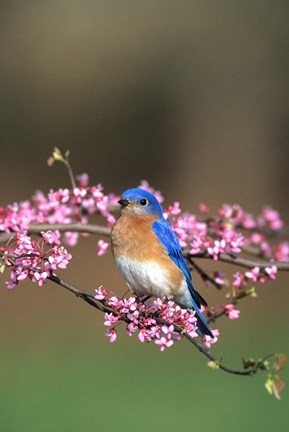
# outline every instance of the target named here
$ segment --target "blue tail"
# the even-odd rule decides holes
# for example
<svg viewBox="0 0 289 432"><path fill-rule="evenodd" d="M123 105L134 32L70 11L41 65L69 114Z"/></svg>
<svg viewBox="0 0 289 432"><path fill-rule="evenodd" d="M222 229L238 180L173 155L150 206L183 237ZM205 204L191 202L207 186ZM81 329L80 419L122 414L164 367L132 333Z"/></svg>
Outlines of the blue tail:
<svg viewBox="0 0 289 432"><path fill-rule="evenodd" d="M198 333L200 336L207 335L211 337L211 338L215 338L214 337L208 324L205 318L201 312L199 308L193 298L192 299L192 303L194 311L195 309L195 314L197 319L198 329Z"/></svg>

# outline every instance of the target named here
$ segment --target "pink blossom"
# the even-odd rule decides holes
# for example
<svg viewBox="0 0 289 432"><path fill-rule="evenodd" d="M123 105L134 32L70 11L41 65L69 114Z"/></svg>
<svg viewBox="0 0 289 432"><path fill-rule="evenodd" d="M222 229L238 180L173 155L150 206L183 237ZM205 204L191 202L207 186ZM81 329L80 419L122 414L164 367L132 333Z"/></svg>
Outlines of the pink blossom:
<svg viewBox="0 0 289 432"><path fill-rule="evenodd" d="M201 250L203 246L203 242L200 237L197 237L195 236L192 241L191 244L190 254L194 255L199 253Z"/></svg>
<svg viewBox="0 0 289 432"><path fill-rule="evenodd" d="M257 232L256 232L251 235L250 239L252 243L252 244L256 244L256 245L261 243L264 239L264 235Z"/></svg>
<svg viewBox="0 0 289 432"><path fill-rule="evenodd" d="M163 336L158 339L155 339L155 344L160 345L160 351L162 352L167 348L173 345L173 340L168 338L164 336Z"/></svg>
<svg viewBox="0 0 289 432"><path fill-rule="evenodd" d="M77 174L76 179L79 185L79 187L84 188L88 187L89 183L89 178L88 174L84 173L79 175L78 176Z"/></svg>
<svg viewBox="0 0 289 432"><path fill-rule="evenodd" d="M226 273L219 271L215 271L214 274L214 279L216 283L220 285L224 285L225 283Z"/></svg>
<svg viewBox="0 0 289 432"><path fill-rule="evenodd" d="M101 184L96 185L98 186L92 186L90 190L92 195L97 202L102 200L104 196L103 191L102 193L103 188Z"/></svg>
<svg viewBox="0 0 289 432"><path fill-rule="evenodd" d="M170 205L167 210L166 210L163 212L164 216L166 219L171 215L176 216L180 214L181 213L180 204L179 202L174 202L173 205Z"/></svg>
<svg viewBox="0 0 289 432"><path fill-rule="evenodd" d="M114 215L109 213L107 215L107 223L109 227L112 227L115 222L116 219Z"/></svg>
<svg viewBox="0 0 289 432"><path fill-rule="evenodd" d="M265 207L262 212L261 215L264 219L269 224L270 228L274 230L278 230L282 228L284 224L283 225L283 221L280 219L280 215L279 212L269 207Z"/></svg>
<svg viewBox="0 0 289 432"><path fill-rule="evenodd" d="M278 268L274 265L271 267L265 267L265 273L268 275L269 279L274 280L276 279L277 269Z"/></svg>
<svg viewBox="0 0 289 432"><path fill-rule="evenodd" d="M102 240L99 240L97 244L98 246L98 250L97 255L100 256L104 255L106 252L110 244L101 239Z"/></svg>
<svg viewBox="0 0 289 432"><path fill-rule="evenodd" d="M118 298L119 297L113 296L112 297L108 299L108 305L112 307L113 308L118 311L122 308L123 304L123 300Z"/></svg>
<svg viewBox="0 0 289 432"><path fill-rule="evenodd" d="M44 271L45 272L37 272L37 271L33 273L32 281L35 282L37 282L40 287L46 282L49 275L48 272Z"/></svg>
<svg viewBox="0 0 289 432"><path fill-rule="evenodd" d="M86 197L88 198L83 198L81 202L81 205L84 210L90 215L94 214L95 212L95 201L93 197L91 196ZM82 221L83 219L83 214L82 216Z"/></svg>
<svg viewBox="0 0 289 432"><path fill-rule="evenodd" d="M106 289L101 286L97 289L95 289L96 295L93 297L97 300L101 301L105 299L108 293Z"/></svg>
<svg viewBox="0 0 289 432"><path fill-rule="evenodd" d="M200 203L198 207L200 211L200 212L205 214L209 213L209 208L206 204L202 203Z"/></svg>
<svg viewBox="0 0 289 432"><path fill-rule="evenodd" d="M45 242L45 243L50 244L59 245L60 243L60 233L58 230L54 231L49 230L45 232L41 230L41 234Z"/></svg>
<svg viewBox="0 0 289 432"><path fill-rule="evenodd" d="M56 270L58 268L62 269L66 269L69 262L69 261L72 257L63 246L54 246L50 256L48 257L48 261L52 270Z"/></svg>
<svg viewBox="0 0 289 432"><path fill-rule="evenodd" d="M18 283L17 276L15 270L12 270L10 273L10 281L8 281L4 284L6 284L6 288L9 289L13 289Z"/></svg>
<svg viewBox="0 0 289 432"><path fill-rule="evenodd" d="M64 240L66 245L70 247L74 247L77 243L79 238L79 233L77 232L70 232L68 231L64 233Z"/></svg>
<svg viewBox="0 0 289 432"><path fill-rule="evenodd" d="M109 337L109 341L111 344L115 342L117 338L117 331L114 329L107 329L105 334L106 334L107 337Z"/></svg>
<svg viewBox="0 0 289 432"><path fill-rule="evenodd" d="M109 213L108 209L109 207L109 203L108 198L107 196L103 196L102 199L97 201L96 203L96 207L99 212L104 216L105 216Z"/></svg>
<svg viewBox="0 0 289 432"><path fill-rule="evenodd" d="M138 330L138 326L134 323L133 322L129 323L126 327L126 332L128 336L132 336L132 334L136 332Z"/></svg>
<svg viewBox="0 0 289 432"><path fill-rule="evenodd" d="M32 239L27 235L27 231L25 230L24 230L20 232L17 232L16 237L17 241L16 244L15 253L20 255L21 254L25 254L33 251L34 247L33 249Z"/></svg>
<svg viewBox="0 0 289 432"><path fill-rule="evenodd" d="M74 196L80 201L77 202L81 202L81 201L87 194L87 189L85 188L79 188L77 187L73 189Z"/></svg>
<svg viewBox="0 0 289 432"><path fill-rule="evenodd" d="M255 267L249 271L245 272L245 276L249 279L252 279L253 282L257 282L258 281L258 277L260 273L260 269L259 267Z"/></svg>
<svg viewBox="0 0 289 432"><path fill-rule="evenodd" d="M233 282L233 286L237 287L241 289L245 288L247 285L247 280L244 274L240 272L237 272L233 274L234 281Z"/></svg>
<svg viewBox="0 0 289 432"><path fill-rule="evenodd" d="M235 204L236 205L223 204L221 208L218 210L217 215L223 217L227 219L231 219L232 222L238 222L241 218L243 214L243 211L240 206Z"/></svg>
<svg viewBox="0 0 289 432"><path fill-rule="evenodd" d="M214 241L213 246L214 247L208 247L207 250L210 256L211 255L212 255L214 260L218 260L218 257L220 253L224 253L226 245L226 242L223 238L221 241L217 240Z"/></svg>
<svg viewBox="0 0 289 432"><path fill-rule="evenodd" d="M110 326L116 324L118 321L118 317L116 316L112 313L105 313L104 316L105 322L104 320L104 325L106 326Z"/></svg>
<svg viewBox="0 0 289 432"><path fill-rule="evenodd" d="M136 325L140 324L139 323L139 315L140 315L139 311L135 310L137 311L127 313L127 318L131 321Z"/></svg>
<svg viewBox="0 0 289 432"><path fill-rule="evenodd" d="M121 309L124 313L133 312L137 310L138 306L137 302L135 297L132 296L127 299L125 297L122 301L122 304Z"/></svg>
<svg viewBox="0 0 289 432"><path fill-rule="evenodd" d="M272 255L272 249L269 243L265 240L261 242L260 247L261 250L263 255L269 257L273 256Z"/></svg>
<svg viewBox="0 0 289 432"><path fill-rule="evenodd" d="M28 269L24 269L20 266L19 266L17 267L16 267L15 271L16 277L18 281L22 281L26 279L28 275Z"/></svg>
<svg viewBox="0 0 289 432"><path fill-rule="evenodd" d="M287 242L282 242L277 245L277 246L274 254L276 259L277 260L283 262L289 262L289 243Z"/></svg>
<svg viewBox="0 0 289 432"><path fill-rule="evenodd" d="M256 227L256 221L254 217L251 214L243 212L243 214L240 222L243 227L247 229L251 229Z"/></svg>
<svg viewBox="0 0 289 432"><path fill-rule="evenodd" d="M234 320L239 318L240 311L236 309L234 309L234 305L232 304L225 304L221 306L223 307L223 309L225 313L225 314L229 319Z"/></svg>
<svg viewBox="0 0 289 432"><path fill-rule="evenodd" d="M149 342L152 340L159 339L160 337L160 326L158 325L154 326L149 326L140 330L138 335L138 339L141 343L145 342Z"/></svg>
<svg viewBox="0 0 289 432"><path fill-rule="evenodd" d="M206 335L202 336L202 341L206 348L210 349L211 345L217 342L219 334L219 330L218 329L214 329L213 328L212 333L214 337L214 338L209 337L211 336Z"/></svg>

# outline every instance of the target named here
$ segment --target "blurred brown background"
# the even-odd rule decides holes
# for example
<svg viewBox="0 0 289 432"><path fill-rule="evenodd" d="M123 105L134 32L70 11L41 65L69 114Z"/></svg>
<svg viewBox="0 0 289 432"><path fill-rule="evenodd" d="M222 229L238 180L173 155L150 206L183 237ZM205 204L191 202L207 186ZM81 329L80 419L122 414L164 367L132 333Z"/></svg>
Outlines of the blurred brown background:
<svg viewBox="0 0 289 432"><path fill-rule="evenodd" d="M46 161L54 146L71 151L71 161L76 173L88 172L92 185L101 182L107 191L121 192L126 188L136 186L144 178L165 195L166 204L178 199L183 209L196 211L198 202L206 202L213 211L223 202L238 203L248 210L257 213L265 203L278 208L287 224L289 219L288 186L289 131L288 122L288 35L289 4L285 1L135 1L2 1L0 5L0 63L1 205L29 198L36 189L47 190L70 185L65 170L61 165L48 168ZM223 432L235 427L236 415L240 429L271 431L277 416L285 427L288 421L284 408L288 393L278 406L262 390L262 377L250 382L208 371L202 358L188 346L176 347L162 357L153 346L143 346L122 336L115 347L110 347L102 335L101 319L94 311L57 287L47 285L41 289L28 283L7 293L2 276L0 297L3 431L89 430L96 425L103 427L98 414L104 413L110 403L117 407L120 418L129 411L138 430L145 430L137 398L156 428L170 430L191 425L191 417L212 412L212 423L206 423L208 428L222 426ZM237 322L220 321L223 337L215 351L237 364L242 355L264 355L271 351L288 350L288 274L279 275L279 282L262 289L258 299L241 304L241 319ZM95 238L83 240L73 251L73 260L64 278L85 288L92 289L102 284L120 293L125 288L113 265L110 253L100 259L96 258ZM202 292L210 303L223 303L223 294L208 291L196 277ZM168 372L176 361L184 372L174 380ZM179 399L172 419L168 405L175 390ZM221 387L224 392L217 402L215 390ZM259 415L268 406L271 416ZM243 411L234 411L242 400ZM205 427L199 417L197 427ZM224 423L227 410L232 413ZM120 419L118 425L121 429L124 424ZM132 355L137 361L131 364Z"/></svg>

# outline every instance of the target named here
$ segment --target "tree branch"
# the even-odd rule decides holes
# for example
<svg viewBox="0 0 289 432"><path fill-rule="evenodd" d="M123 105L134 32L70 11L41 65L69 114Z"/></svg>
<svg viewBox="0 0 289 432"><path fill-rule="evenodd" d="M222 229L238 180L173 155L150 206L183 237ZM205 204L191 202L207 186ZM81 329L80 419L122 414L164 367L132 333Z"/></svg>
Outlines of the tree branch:
<svg viewBox="0 0 289 432"><path fill-rule="evenodd" d="M205 271L199 266L196 264L192 258L192 256L188 256L187 258L192 267L197 271L204 281L208 281L218 289L222 289L222 285L215 281L216 280L212 277Z"/></svg>
<svg viewBox="0 0 289 432"><path fill-rule="evenodd" d="M223 253L218 256L218 261L224 262L230 264L236 265L247 268L259 267L263 269L267 267L275 266L280 271L289 271L289 263L287 262L271 261L267 260L255 259L251 259L245 258L241 256L232 255L228 255ZM192 257L195 258L202 258L214 260L212 256L205 252L192 255L187 251L183 251L186 258Z"/></svg>
<svg viewBox="0 0 289 432"><path fill-rule="evenodd" d="M87 224L85 225L80 223L64 224L38 224L32 223L29 228L29 232L33 234L37 234L42 231L46 231L50 230L54 231L57 230L60 232L76 232L83 233L98 234L104 236L110 236L111 232L111 228L100 225L94 224Z"/></svg>
<svg viewBox="0 0 289 432"><path fill-rule="evenodd" d="M40 224L32 223L29 228L29 232L32 234L38 234L42 231L55 230L62 232L75 232L93 234L109 237L111 233L111 229L102 225L92 224L70 223L72 224ZM282 271L289 271L289 263L285 262L273 261L261 259L254 259L248 258L238 255L230 255L223 253L218 256L218 261L224 262L230 264L236 265L247 268L259 267L262 268L276 266L277 270ZM194 255L190 255L189 251L184 251L185 257L189 260L197 258L213 260L213 257L206 252L202 252ZM0 243L6 242L14 234L2 233L0 235ZM206 278L212 283L216 285L215 281L206 274ZM198 272L200 267L197 268L195 263L191 263L195 267ZM245 248L244 251L249 253L254 251L247 251ZM202 273L202 268L200 273L202 277Z"/></svg>
<svg viewBox="0 0 289 432"><path fill-rule="evenodd" d="M51 281L66 289L74 294L79 297L87 303L104 313L113 313L116 317L118 313L103 302L95 300L93 293L76 287L62 280L54 274L52 274L47 278ZM252 376L257 373L258 368L252 368L241 370L237 370L230 368L226 366L222 363L215 357L200 343L193 338L187 333L184 333L184 329L176 324L174 324L174 328L175 332L182 334L191 343L204 355L211 361L215 363L217 368L221 369L225 372L236 375L247 376ZM154 315L153 318L160 324L167 325L171 325L167 321L161 318Z"/></svg>

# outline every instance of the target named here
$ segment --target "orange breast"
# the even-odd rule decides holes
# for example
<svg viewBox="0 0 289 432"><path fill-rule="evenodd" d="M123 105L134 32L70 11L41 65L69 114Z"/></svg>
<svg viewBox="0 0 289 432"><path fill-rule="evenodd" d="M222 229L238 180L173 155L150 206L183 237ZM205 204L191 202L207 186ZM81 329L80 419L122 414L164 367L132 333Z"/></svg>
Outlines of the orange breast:
<svg viewBox="0 0 289 432"><path fill-rule="evenodd" d="M141 263L154 262L160 266L167 274L168 286L163 289L173 297L175 292L178 291L184 280L184 276L182 271L178 267L170 258L162 244L161 244L152 230L152 224L158 217L151 216L133 215L123 209L121 216L114 225L112 231L112 252L115 258L125 256L127 259Z"/></svg>

